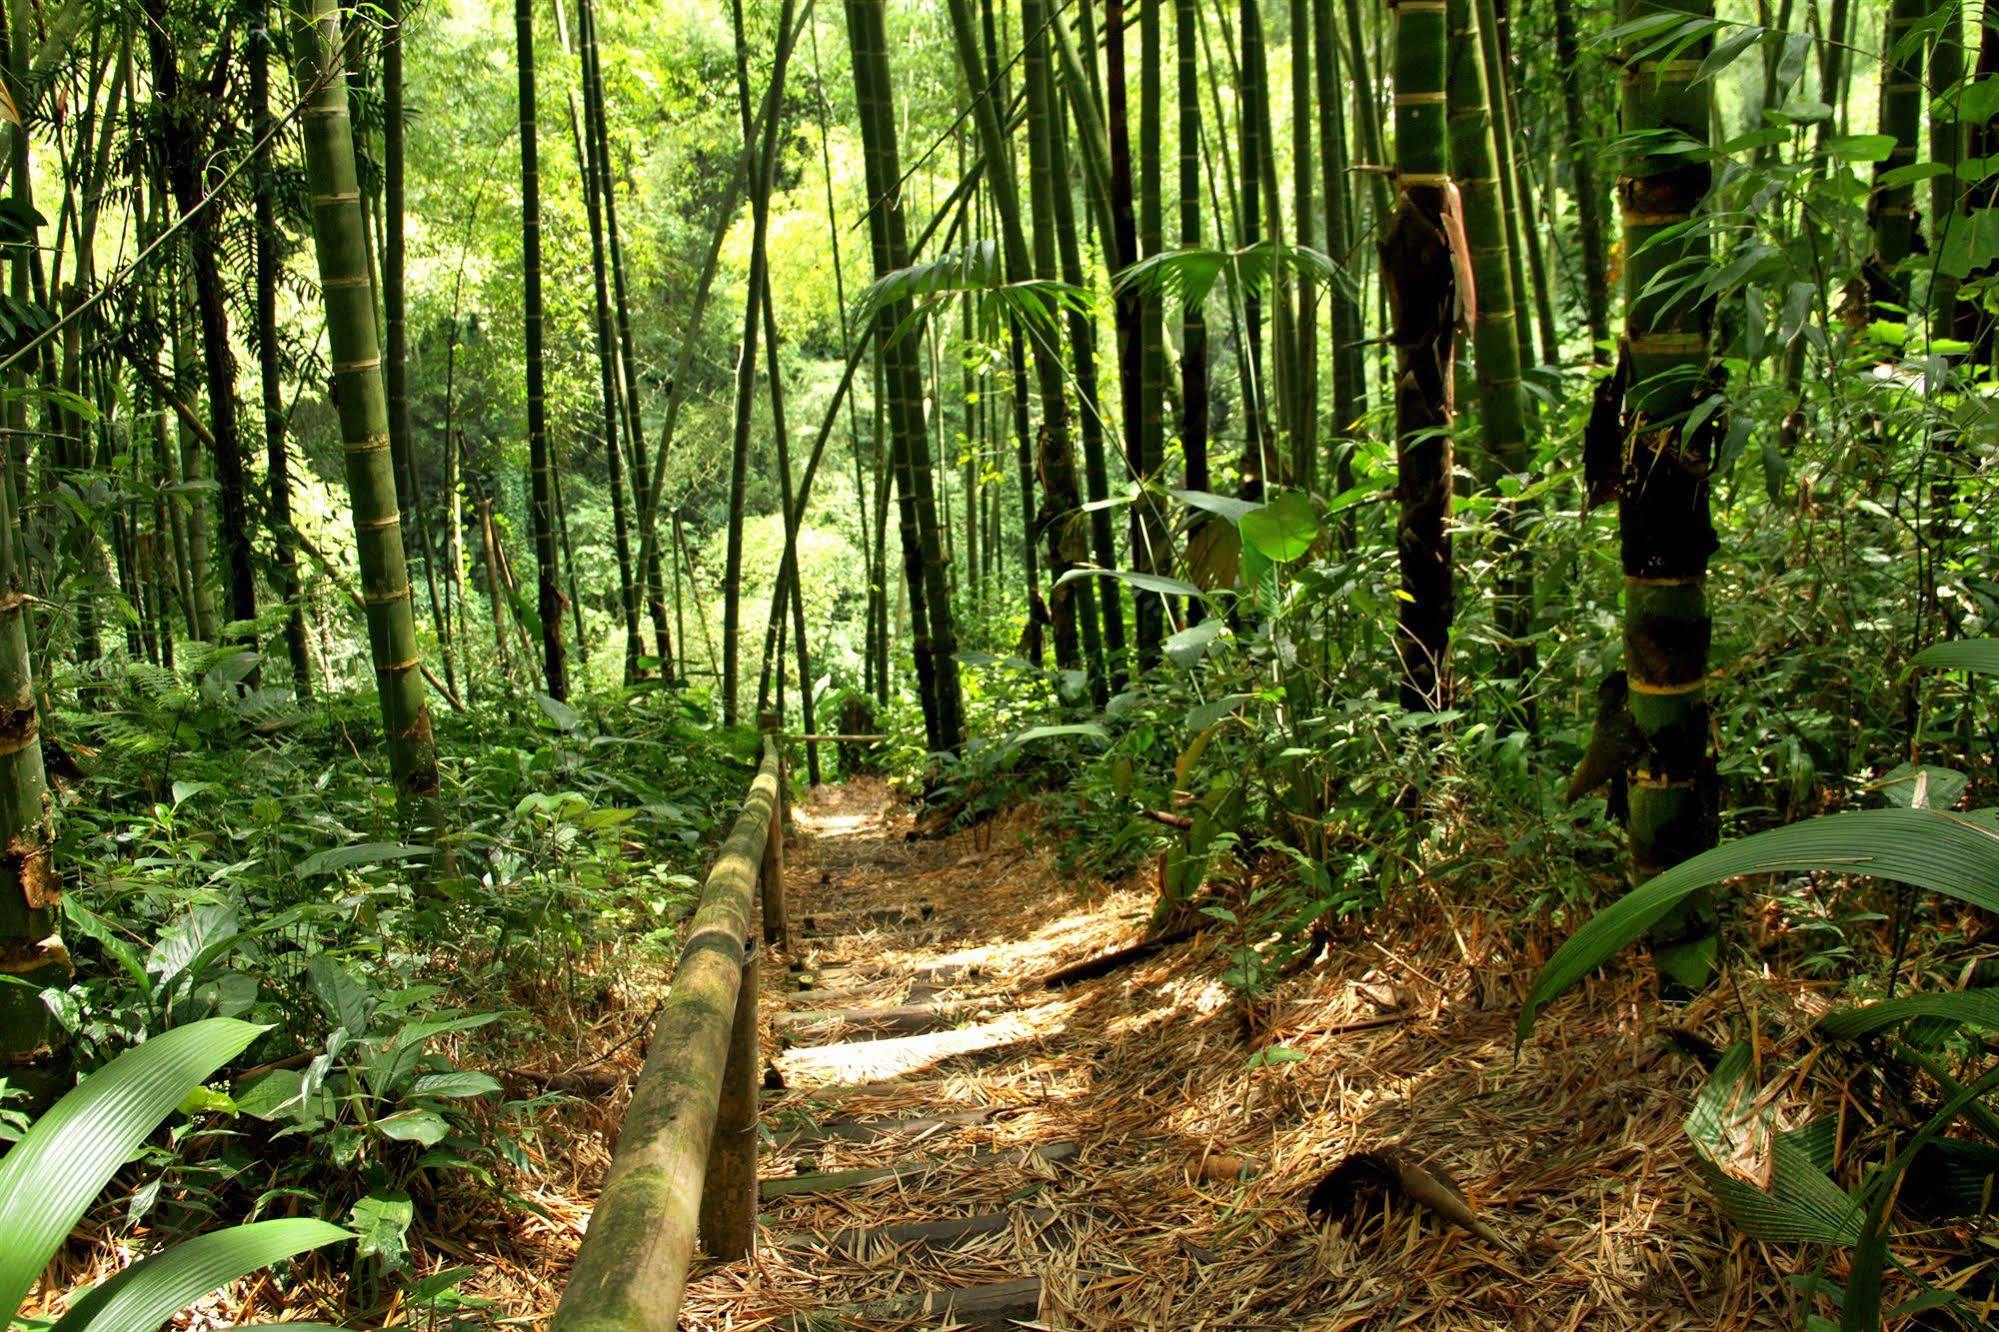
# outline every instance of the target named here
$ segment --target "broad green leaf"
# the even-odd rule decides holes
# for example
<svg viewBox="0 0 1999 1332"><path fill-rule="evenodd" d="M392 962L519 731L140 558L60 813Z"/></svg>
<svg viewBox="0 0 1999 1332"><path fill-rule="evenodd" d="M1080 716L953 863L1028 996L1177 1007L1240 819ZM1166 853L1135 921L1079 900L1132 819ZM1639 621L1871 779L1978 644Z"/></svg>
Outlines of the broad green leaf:
<svg viewBox="0 0 1999 1332"><path fill-rule="evenodd" d="M316 853L299 862L295 871L300 878L308 878L345 869L431 856L432 851L430 847L397 843L371 842L335 848Z"/></svg>
<svg viewBox="0 0 1999 1332"><path fill-rule="evenodd" d="M1915 994L1862 1006L1846 1007L1830 1011L1814 1027L1821 1036L1833 1040L1855 1040L1918 1018L1938 1018L1984 1030L1999 1031L1999 988L1983 988L1974 990Z"/></svg>
<svg viewBox="0 0 1999 1332"><path fill-rule="evenodd" d="M414 1141L426 1147L434 1146L444 1138L449 1131L449 1123L434 1110L418 1108L398 1112L376 1121L375 1127L386 1137L396 1141Z"/></svg>
<svg viewBox="0 0 1999 1332"><path fill-rule="evenodd" d="M538 692L536 696L540 708L559 732L568 733L577 729L582 720L582 714L573 706L546 693Z"/></svg>
<svg viewBox="0 0 1999 1332"><path fill-rule="evenodd" d="M1239 522L1245 516L1259 508L1255 503L1202 491L1182 490L1168 490L1170 495L1189 507L1216 514L1233 522Z"/></svg>
<svg viewBox="0 0 1999 1332"><path fill-rule="evenodd" d="M1774 1114L1750 1080L1752 1050L1745 1042L1730 1049L1698 1096L1684 1126L1697 1151L1695 1166L1725 1212L1750 1237L1771 1242L1810 1242L1849 1246L1858 1241L1862 1212L1813 1157L1810 1127L1785 1133L1775 1129ZM1742 1156L1745 1148L1751 1157L1767 1152L1770 1186L1765 1189L1727 1173L1719 1163Z"/></svg>
<svg viewBox="0 0 1999 1332"><path fill-rule="evenodd" d="M152 984L144 963L133 948L111 922L84 906L74 894L65 894L62 903L65 919L79 933L96 941L138 987L149 990Z"/></svg>
<svg viewBox="0 0 1999 1332"><path fill-rule="evenodd" d="M1025 729L1012 737L1008 744L1016 746L1040 739L1067 737L1089 738L1109 744L1110 736L1104 727L1095 723L1067 724L1037 726Z"/></svg>
<svg viewBox="0 0 1999 1332"><path fill-rule="evenodd" d="M1967 788L1970 779L1963 773L1933 765L1905 763L1897 767L1869 786L1887 805L1903 807L1916 806L1935 809L1951 809Z"/></svg>
<svg viewBox="0 0 1999 1332"><path fill-rule="evenodd" d="M1852 134L1834 138L1825 145L1824 152L1834 159L1868 162L1886 161L1896 146L1895 136L1885 134Z"/></svg>
<svg viewBox="0 0 1999 1332"><path fill-rule="evenodd" d="M1198 597L1201 591L1192 584L1171 577L1135 571L1092 568L1076 568L1068 571L1056 582L1058 586L1075 580L1097 576L1109 577L1129 584L1141 590L1167 595Z"/></svg>
<svg viewBox="0 0 1999 1332"><path fill-rule="evenodd" d="M358 1035L369 1029L378 1001L365 985L326 953L318 953L309 958L306 965L306 980L315 1000L331 1023Z"/></svg>
<svg viewBox="0 0 1999 1332"><path fill-rule="evenodd" d="M411 1089L410 1095L449 1098L477 1097L502 1091L501 1083L485 1073L466 1070L459 1070L450 1072L424 1075L417 1078Z"/></svg>
<svg viewBox="0 0 1999 1332"><path fill-rule="evenodd" d="M253 1272L306 1251L353 1238L350 1232L311 1217L259 1222L196 1236L124 1269L76 1300L51 1332L136 1332L158 1328L199 1299Z"/></svg>
<svg viewBox="0 0 1999 1332"><path fill-rule="evenodd" d="M1981 674L1999 674L1999 639L1979 638L1946 641L1933 644L1919 652L1910 663L1912 668L1959 670Z"/></svg>
<svg viewBox="0 0 1999 1332"><path fill-rule="evenodd" d="M1187 668L1200 660L1210 646L1227 626L1220 618L1211 616L1197 624L1170 635L1162 644L1162 652L1176 665Z"/></svg>
<svg viewBox="0 0 1999 1332"><path fill-rule="evenodd" d="M1307 553L1320 533L1319 519L1311 500L1300 491L1287 491L1240 519L1240 527L1244 540L1270 560L1281 563L1297 559Z"/></svg>
<svg viewBox="0 0 1999 1332"><path fill-rule="evenodd" d="M210 958L239 933L238 916L233 908L223 904L204 904L193 908L165 931L151 950L146 963L147 969L158 976L157 985L164 989L185 972L200 973L199 960Z"/></svg>
<svg viewBox="0 0 1999 1332"><path fill-rule="evenodd" d="M300 1070L280 1068L260 1075L234 1090L233 1099L236 1112L267 1121L296 1117L303 1108L305 1076Z"/></svg>
<svg viewBox="0 0 1999 1332"><path fill-rule="evenodd" d="M357 1238L357 1258L379 1258L391 1270L401 1268L407 1257L406 1233L414 1221L414 1206L406 1193L377 1191L364 1196L355 1203L349 1219Z"/></svg>
<svg viewBox="0 0 1999 1332"><path fill-rule="evenodd" d="M1541 1008L1637 939L1697 889L1749 874L1822 871L1884 878L1941 893L1989 910L1999 910L1999 834L1992 825L1994 810L1962 815L1926 809L1894 808L1843 812L1775 829L1704 852L1658 875L1590 919L1555 953L1537 976L1518 1023L1517 1039L1526 1039Z"/></svg>
<svg viewBox="0 0 1999 1332"><path fill-rule="evenodd" d="M1999 1085L1999 1068L1994 1068L1973 1083L1957 1090L1889 1163L1873 1172L1862 1186L1871 1199L1852 1261L1852 1275L1841 1311L1843 1332L1873 1332L1881 1326L1882 1279L1888 1264L1889 1219L1896 1192L1893 1184L1928 1144L1953 1123L1966 1106Z"/></svg>
<svg viewBox="0 0 1999 1332"><path fill-rule="evenodd" d="M209 1019L166 1031L122 1055L88 1077L31 1126L0 1163L0 1233L8 1240L0 1249L0 1309L17 1310L61 1244L115 1172L186 1095L250 1045L266 1028L232 1019Z"/></svg>

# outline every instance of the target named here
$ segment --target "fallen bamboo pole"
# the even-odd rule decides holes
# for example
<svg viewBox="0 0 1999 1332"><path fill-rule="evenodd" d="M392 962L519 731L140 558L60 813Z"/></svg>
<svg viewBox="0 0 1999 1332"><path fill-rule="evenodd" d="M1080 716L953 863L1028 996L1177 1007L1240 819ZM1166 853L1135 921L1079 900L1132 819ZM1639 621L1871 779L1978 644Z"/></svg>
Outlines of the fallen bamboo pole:
<svg viewBox="0 0 1999 1332"><path fill-rule="evenodd" d="M738 1257L748 1248L755 1214L755 1133L716 1129L726 1088L734 1088L731 1121L742 1119L741 1088L750 1079L749 1123L754 1124L755 1041L740 1038L756 1029L750 947L768 844L779 834L781 762L776 741L767 738L760 769L735 825L708 877L619 1136L618 1149L551 1327L556 1332L668 1332L676 1326L701 1217L710 1223L706 1237L719 1256ZM703 1197L711 1190L750 1191L749 1200Z"/></svg>

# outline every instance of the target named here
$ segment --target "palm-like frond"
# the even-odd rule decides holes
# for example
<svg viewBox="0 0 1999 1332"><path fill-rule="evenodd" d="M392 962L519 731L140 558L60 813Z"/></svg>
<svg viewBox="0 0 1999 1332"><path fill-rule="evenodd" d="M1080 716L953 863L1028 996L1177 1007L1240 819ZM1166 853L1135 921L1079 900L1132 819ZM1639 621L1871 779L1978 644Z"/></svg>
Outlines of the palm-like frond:
<svg viewBox="0 0 1999 1332"><path fill-rule="evenodd" d="M1219 280L1236 301L1247 291L1262 291L1296 273L1339 288L1351 296L1358 293L1339 263L1315 248L1272 241L1264 241L1233 250L1208 247L1185 247L1150 256L1123 269L1113 280L1119 290L1132 287L1182 305L1204 303Z"/></svg>
<svg viewBox="0 0 1999 1332"><path fill-rule="evenodd" d="M1052 333L1059 318L1069 310L1088 312L1089 294L1082 288L1052 280L1006 281L996 243L986 240L883 275L861 292L856 316L865 323L907 304L908 312L898 319L888 341L899 339L935 309L958 296L970 296L981 332L991 333L1009 319Z"/></svg>

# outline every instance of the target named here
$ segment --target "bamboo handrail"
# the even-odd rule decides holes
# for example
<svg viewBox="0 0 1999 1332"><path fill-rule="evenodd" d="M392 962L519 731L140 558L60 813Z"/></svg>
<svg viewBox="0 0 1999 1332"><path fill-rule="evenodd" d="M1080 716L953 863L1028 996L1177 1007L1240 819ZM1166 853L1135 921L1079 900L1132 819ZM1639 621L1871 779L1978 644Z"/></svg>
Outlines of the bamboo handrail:
<svg viewBox="0 0 1999 1332"><path fill-rule="evenodd" d="M753 946L760 892L781 921L782 757L774 737L766 737L760 769L726 843L709 874L668 995L661 1008L606 1181L553 1321L552 1332L670 1332L675 1326L698 1235L710 1255L730 1260L748 1253L753 1239L757 1190L757 955Z"/></svg>

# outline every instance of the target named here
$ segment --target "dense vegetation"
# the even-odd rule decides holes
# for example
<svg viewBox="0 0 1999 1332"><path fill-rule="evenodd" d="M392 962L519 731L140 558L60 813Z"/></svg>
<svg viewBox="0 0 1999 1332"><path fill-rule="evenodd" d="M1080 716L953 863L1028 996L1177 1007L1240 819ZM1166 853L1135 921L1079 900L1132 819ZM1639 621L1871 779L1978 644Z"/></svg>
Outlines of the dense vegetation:
<svg viewBox="0 0 1999 1332"><path fill-rule="evenodd" d="M1999 316L1999 20L1954 0L1626 0L1391 0L645 4L522 0L14 0L0 51L0 379L0 1059L7 1135L182 1030L176 1087L63 1215L26 1216L50 1168L28 1138L0 1164L0 1281L19 1305L88 1204L98 1248L139 1225L153 1248L233 1222L318 1218L342 1227L251 1233L207 1285L331 1244L292 1271L317 1317L477 1319L422 1248L480 1195L523 1216L537 1142L575 1087L483 1070L581 1067L619 975L664 972L712 836L746 782L760 712L799 732L887 732L887 761L938 821L971 822L1034 793L1078 877L1157 876L1156 932L1225 931L1245 1013L1396 899L1433 894L1549 962L1524 999L1521 1039L1562 1018L1561 995L1628 946L1657 970L1657 1012L1757 973L1802 979L1844 1005L1812 1025L1743 997L1681 1043L1714 1072L1688 1123L1716 1203L1751 1237L1796 1246L1801 1317L1856 1327L1915 1317L1979 1325L1981 1231L1999 1151L1989 910L1999 910L1994 754L1994 332ZM1847 1071L1867 1130L1836 1133L1838 1106L1784 1119L1761 1092L1828 1061ZM1903 1225L1949 1256L1917 1275L1895 1255ZM70 1292L52 1278L26 1308L56 1314Z"/></svg>

